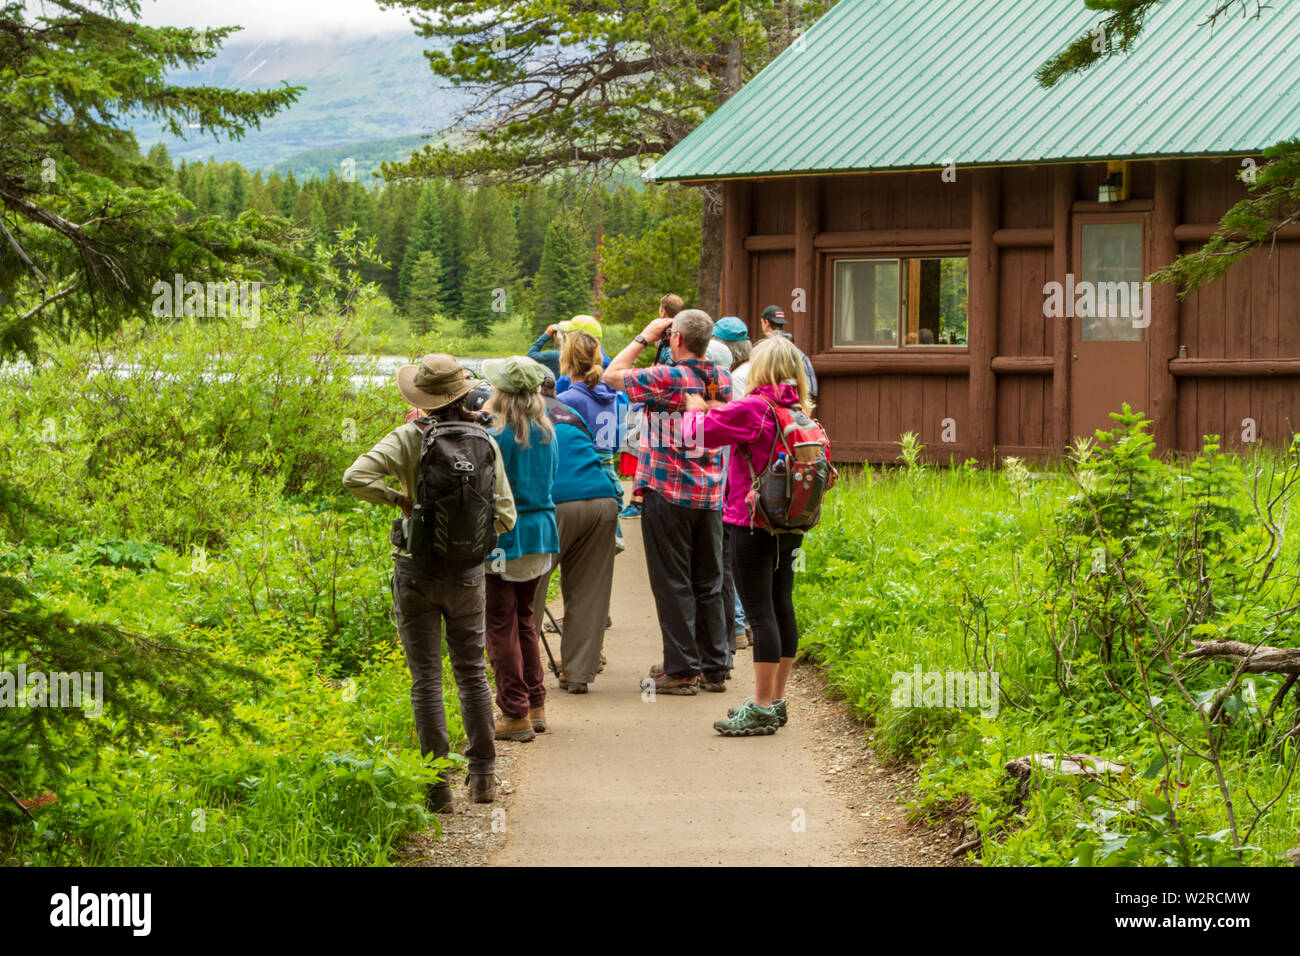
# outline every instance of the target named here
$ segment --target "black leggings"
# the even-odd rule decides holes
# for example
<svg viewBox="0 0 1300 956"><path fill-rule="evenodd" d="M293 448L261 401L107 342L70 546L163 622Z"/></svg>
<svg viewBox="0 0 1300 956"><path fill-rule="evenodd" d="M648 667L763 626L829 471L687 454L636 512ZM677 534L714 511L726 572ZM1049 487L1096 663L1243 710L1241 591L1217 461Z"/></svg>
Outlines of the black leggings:
<svg viewBox="0 0 1300 956"><path fill-rule="evenodd" d="M729 526L730 561L742 602L754 636L754 662L779 663L782 658L794 658L798 643L798 632L793 604L794 552L802 542L802 534L774 535L765 531L736 526Z"/></svg>

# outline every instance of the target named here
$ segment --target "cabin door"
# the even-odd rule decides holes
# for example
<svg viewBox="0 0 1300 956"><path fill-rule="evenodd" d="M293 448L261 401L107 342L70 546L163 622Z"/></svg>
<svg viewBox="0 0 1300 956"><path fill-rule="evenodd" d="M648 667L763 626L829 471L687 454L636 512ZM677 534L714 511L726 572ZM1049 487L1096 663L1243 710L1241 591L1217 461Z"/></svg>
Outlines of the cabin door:
<svg viewBox="0 0 1300 956"><path fill-rule="evenodd" d="M1149 286L1144 285L1149 263L1149 226L1147 214L1088 213L1074 216L1073 272L1065 284L1062 297L1071 332L1071 431L1074 436L1094 437L1096 429L1112 429L1115 423L1108 417L1126 402L1136 411L1147 412L1147 327L1151 320Z"/></svg>

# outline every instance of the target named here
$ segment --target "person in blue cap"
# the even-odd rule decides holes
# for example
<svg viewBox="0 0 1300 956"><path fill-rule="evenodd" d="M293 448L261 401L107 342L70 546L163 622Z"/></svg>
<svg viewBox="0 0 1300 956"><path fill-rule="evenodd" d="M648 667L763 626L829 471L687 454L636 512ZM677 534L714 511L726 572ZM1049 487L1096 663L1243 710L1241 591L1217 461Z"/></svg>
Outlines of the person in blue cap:
<svg viewBox="0 0 1300 956"><path fill-rule="evenodd" d="M733 397L738 397L744 394L745 377L748 371L752 343L749 337L748 327L743 320L735 316L724 316L715 323L713 338L724 344L730 351L732 358L730 368L733 384Z"/></svg>

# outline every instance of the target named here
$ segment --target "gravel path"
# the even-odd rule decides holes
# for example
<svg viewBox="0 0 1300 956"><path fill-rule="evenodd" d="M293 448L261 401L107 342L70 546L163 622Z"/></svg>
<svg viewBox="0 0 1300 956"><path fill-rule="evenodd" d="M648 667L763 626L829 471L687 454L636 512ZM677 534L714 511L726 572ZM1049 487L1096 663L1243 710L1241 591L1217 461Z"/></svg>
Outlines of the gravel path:
<svg viewBox="0 0 1300 956"><path fill-rule="evenodd" d="M459 788L457 814L444 818L442 838L422 833L402 853L408 865L958 865L950 855L960 836L909 824L900 803L911 783L909 772L881 769L866 743L866 731L850 717L843 703L829 699L823 674L812 665L797 667L788 693L791 722L773 737L726 739L713 732L711 722L752 694L751 652L741 651L726 693L642 700L638 681L661 656L659 635L643 559L638 520L623 522L629 549L617 559L611 629L605 633L608 664L587 695L561 693L548 672L548 731L527 744L498 744L502 796L494 806L467 805Z"/></svg>

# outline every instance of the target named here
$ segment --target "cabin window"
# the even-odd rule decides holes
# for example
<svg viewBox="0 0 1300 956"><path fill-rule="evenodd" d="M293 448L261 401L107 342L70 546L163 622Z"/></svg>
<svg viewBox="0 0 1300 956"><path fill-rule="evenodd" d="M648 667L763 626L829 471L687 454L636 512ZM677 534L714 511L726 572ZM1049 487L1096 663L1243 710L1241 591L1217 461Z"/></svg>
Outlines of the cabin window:
<svg viewBox="0 0 1300 956"><path fill-rule="evenodd" d="M1135 324L1134 319L1141 319L1143 278L1142 224L1137 222L1123 223L1088 223L1081 226L1081 287L1094 295L1094 302L1088 307L1078 309L1081 337L1085 341L1141 341L1142 323Z"/></svg>
<svg viewBox="0 0 1300 956"><path fill-rule="evenodd" d="M875 259L839 259L834 262L833 343L835 347L882 348L952 346L967 345L967 285L968 263L966 257Z"/></svg>

